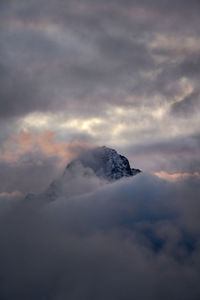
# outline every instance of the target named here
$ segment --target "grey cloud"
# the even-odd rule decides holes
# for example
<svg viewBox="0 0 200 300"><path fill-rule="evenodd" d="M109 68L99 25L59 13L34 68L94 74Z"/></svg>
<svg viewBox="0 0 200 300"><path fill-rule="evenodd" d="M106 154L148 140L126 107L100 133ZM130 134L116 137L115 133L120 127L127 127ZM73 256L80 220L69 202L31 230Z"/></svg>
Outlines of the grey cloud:
<svg viewBox="0 0 200 300"><path fill-rule="evenodd" d="M185 76L195 89L192 94L173 106L166 117L170 123L187 116L189 127L191 118L197 118L199 70L198 45L194 41L199 39L199 1L138 1L122 0L100 1L44 1L38 0L22 1L14 0L0 2L1 26L0 38L3 42L0 52L0 91L1 141L11 132L18 130L17 120L31 112L64 112L62 121L78 117L102 117L108 121L100 127L100 133L91 138L89 133L79 133L73 128L60 133L61 138L73 140L79 138L99 142L101 135L109 143L112 139L114 128L108 124L110 116L106 114L107 106L140 107L156 109L180 95L178 81ZM65 193L56 202L46 203L40 199L29 201L5 193L0 195L0 299L5 300L33 300L123 299L196 300L200 298L199 279L200 272L199 223L199 178L192 177L172 184L144 174L133 179L103 186L96 178L67 182ZM199 172L199 133L194 131L190 137L182 132L182 139L178 135L172 139L158 138L153 144L148 138L155 135L160 124L163 133L169 128L161 122L155 123L152 117L144 114L149 122L148 134L144 131L138 132L144 141L134 146L134 124L145 116L138 114L138 118L123 121L132 132L123 131L118 140L119 147L132 158L134 166L152 172L164 170L170 172ZM1 163L0 192L39 192L61 172L56 168L57 158L47 158L36 152L34 157L28 154L17 166ZM160 43L152 49L151 43L161 36L165 38L172 37L172 46ZM183 50L185 37L192 37L194 45ZM128 145L124 147L120 137L127 140ZM41 165L36 164L38 160L42 161ZM175 39L180 36L180 42Z"/></svg>
<svg viewBox="0 0 200 300"><path fill-rule="evenodd" d="M200 62L200 58L199 53L196 53L194 52L185 59L180 66L180 68L179 72L185 76L193 78L193 79L198 78L199 78L200 74L200 66L199 68Z"/></svg>
<svg viewBox="0 0 200 300"><path fill-rule="evenodd" d="M64 195L54 202L46 203L39 201L23 201L14 206L11 210L5 211L0 221L0 234L1 238L0 253L1 268L0 272L1 278L0 294L2 299L25 299L30 298L45 299L101 299L133 299L134 297L142 299L198 299L200 293L198 281L200 271L198 234L199 230L199 205L197 200L199 195L199 179L170 184L152 176L142 175L129 180L123 180L115 184L106 185L91 193L70 198Z"/></svg>
<svg viewBox="0 0 200 300"><path fill-rule="evenodd" d="M17 190L25 194L28 193L36 193L40 192L59 174L61 170L57 167L58 159L56 158L48 158L43 155L37 153L34 155L29 155L29 157L22 157L18 163L7 163L1 162L0 165L1 170L0 175L0 192L12 192Z"/></svg>
<svg viewBox="0 0 200 300"><path fill-rule="evenodd" d="M10 1L6 8L6 5L2 13L3 18L1 22L4 30L3 38L5 46L2 51L2 64L6 71L1 89L2 93L2 116L13 115L22 115L33 111L60 110L72 110L77 115L80 111L80 103L84 102L85 107L94 107L90 114L95 115L106 103L126 105L126 97L133 94L146 95L153 89L155 94L160 84L159 77L154 83L141 75L141 71L148 71L155 72L157 67L154 62L148 44L152 34L160 32L156 25L160 20L148 19L148 9L152 10L155 4L160 10L160 4L156 1L151 3L152 7L144 0L140 5L136 2L111 2L109 7L96 2L84 1L82 4L78 1L74 3L70 2L48 2L32 1L28 3ZM119 8L123 8L126 12L130 10L129 6L136 7L142 5L147 12L146 18L132 18L121 12ZM168 75L164 78L163 85L166 86L172 79ZM12 25L15 21L20 22L22 28L16 28ZM58 30L57 35L51 31L51 26L57 26ZM172 5L168 3L167 7L173 11L176 2ZM170 65L163 65L163 69L170 68ZM6 28L10 21L10 30ZM166 93L164 86L162 92ZM165 7L166 3L161 4Z"/></svg>
<svg viewBox="0 0 200 300"><path fill-rule="evenodd" d="M200 107L199 92L195 92L187 96L182 100L180 102L176 102L172 107L172 113L176 115L174 116L182 116L184 115L186 117L193 113L198 113Z"/></svg>
<svg viewBox="0 0 200 300"><path fill-rule="evenodd" d="M0 86L1 120L1 137L2 141L12 130L17 131L20 125L16 120L32 112L62 112L65 120L81 117L81 119L93 117L100 117L107 121L98 129L94 127L95 136L91 136L89 132L79 132L77 128L66 129L66 133L59 134L64 139L72 140L82 138L97 142L109 143L113 136L114 127L121 124L126 125L129 131L122 131L121 137L130 144L134 144L134 137L142 136L143 140L141 146L136 149L136 156L140 151L146 156L153 152L158 154L159 166L151 165L153 169L164 167L171 151L170 141L166 140L163 147L161 138L157 139L154 146L148 140L159 131L165 133L166 118L173 124L177 123L177 115L180 119L186 116L191 127L190 120L197 118L198 98L199 89L198 84L199 79L198 64L199 60L197 39L198 41L198 27L199 18L195 18L199 8L198 1L191 1L187 3L177 0L172 2L166 1L109 1L109 4L104 1L42 1L35 1L1 1L1 38L3 42L0 52L0 67L1 81ZM167 116L156 123L150 114L138 113L138 118L120 118L113 124L112 117L106 113L108 106L121 106L126 109L133 108L149 108L153 110L159 107L179 96L179 80L185 76L194 88L192 98L186 98L181 102L173 105ZM192 162L192 149L191 156L183 160L184 154L179 158L177 164L171 163L172 169L185 169L186 164L190 170L196 165L198 157L194 157ZM146 120L149 125L148 132L144 130L138 132L134 128L134 123L142 119ZM151 48L151 42L155 42L160 35L166 40L169 36L169 46L160 42L155 48ZM184 46L184 37L192 37L192 45L185 50ZM143 158L136 157L138 167L145 168L145 163L148 159ZM179 155L179 137L177 142L173 141L173 152ZM160 61L155 59L156 55L166 59ZM181 50L181 56L176 48L177 44ZM175 39L178 35L180 42ZM149 150L145 151L146 144ZM191 15L190 20L185 19Z"/></svg>
<svg viewBox="0 0 200 300"><path fill-rule="evenodd" d="M195 134L197 135L186 136L160 140L156 142L143 144L133 145L122 149L128 156L132 158L134 165L138 166L143 170L151 172L157 172L162 170L173 173L180 172L191 172L191 173L200 171L199 156L199 149L200 143L199 134Z"/></svg>

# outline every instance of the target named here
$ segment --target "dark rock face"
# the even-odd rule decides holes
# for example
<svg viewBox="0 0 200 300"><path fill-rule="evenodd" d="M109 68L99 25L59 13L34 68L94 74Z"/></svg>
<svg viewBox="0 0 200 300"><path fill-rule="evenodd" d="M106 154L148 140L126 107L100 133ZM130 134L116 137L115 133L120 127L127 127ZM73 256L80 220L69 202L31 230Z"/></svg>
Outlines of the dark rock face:
<svg viewBox="0 0 200 300"><path fill-rule="evenodd" d="M135 169L131 168L129 162L127 158L119 154L113 149L108 148L104 146L103 147L99 147L92 150L88 150L77 159L69 163L65 169L63 175L59 178L53 181L45 191L39 195L34 195L30 194L26 196L26 200L31 200L42 199L45 201L53 201L62 195L70 195L70 196L79 194L90 191L95 187L95 182L90 180L97 178L103 179L103 181L112 182L124 177L128 177L133 176L141 172L139 169Z"/></svg>
<svg viewBox="0 0 200 300"><path fill-rule="evenodd" d="M141 172L139 169L132 169L127 158L117 153L117 151L113 149L103 146L104 147L99 147L89 151L83 155L77 160L72 161L66 168L65 172L67 172L78 160L84 167L92 169L96 176L104 178L109 181L112 181L125 177L133 176Z"/></svg>

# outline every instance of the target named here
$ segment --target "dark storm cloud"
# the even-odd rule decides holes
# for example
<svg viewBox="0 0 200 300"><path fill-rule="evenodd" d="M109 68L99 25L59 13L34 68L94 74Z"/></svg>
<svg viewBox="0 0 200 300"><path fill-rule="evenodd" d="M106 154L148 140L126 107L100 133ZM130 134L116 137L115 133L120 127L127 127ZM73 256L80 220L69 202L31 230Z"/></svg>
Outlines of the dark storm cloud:
<svg viewBox="0 0 200 300"><path fill-rule="evenodd" d="M24 194L29 193L36 193L40 192L56 177L60 170L57 166L58 160L55 158L47 158L38 153L33 156L29 155L24 161L21 161L17 164L10 164L1 162L0 165L1 170L0 175L0 192L11 192L17 190Z"/></svg>
<svg viewBox="0 0 200 300"><path fill-rule="evenodd" d="M195 92L186 97L182 100L180 102L176 102L172 107L172 113L173 113L177 116L182 115L180 116L184 115L186 117L191 114L198 113L200 106L200 97L199 93Z"/></svg>
<svg viewBox="0 0 200 300"><path fill-rule="evenodd" d="M0 138L2 142L0 175L0 300L40 300L119 299L198 300L200 296L199 282L200 270L200 256L199 233L200 227L199 186L199 151L200 141L197 127L199 102L199 22L200 1L118 0L103 1L22 0L0 1L0 39L2 43L0 50L0 105L1 129ZM148 175L141 175L129 180L103 186L97 178L83 178L81 171L76 181L69 178L63 195L54 202L48 203L41 197L21 201L21 193L42 191L58 173L56 151L63 155L62 149L42 137L41 141L44 151L25 150L29 144L26 140L20 154L14 151L16 144L6 148L7 136L26 126L20 119L33 112L64 113L54 125L54 118L50 119L51 127L80 117L70 129L60 133L63 138L72 140L85 136L86 140L98 142L101 138L110 143L116 133L118 145L133 159L136 167L153 172L186 172L187 178L173 184ZM95 123L90 125L95 135L91 136L89 131L79 131L76 127L83 127L84 118L102 118L100 125ZM150 114L164 106L165 110L162 116ZM122 115L115 113L114 106L122 108ZM10 155L17 161L13 164L9 162ZM178 133L169 138L171 131ZM31 123L38 120L38 115Z"/></svg>
<svg viewBox="0 0 200 300"><path fill-rule="evenodd" d="M169 299L177 300L198 299L200 294L199 283L200 267L199 263L200 251L198 239L199 225L199 179L191 179L174 184L170 184L155 177L144 175L139 175L132 179L106 185L88 194L66 198L65 194L54 202L46 203L41 200L16 202L5 210L1 204L0 236L1 240L0 248L1 278L0 295L2 299L50 299L55 300L74 299L131 299L135 298L146 299ZM76 188L79 193L82 186L75 181Z"/></svg>
<svg viewBox="0 0 200 300"><path fill-rule="evenodd" d="M2 100L2 116L24 114L37 110L41 111L51 109L61 110L64 105L72 106L71 100L79 103L83 98L86 105L88 95L101 95L101 89L107 90L106 95L112 96L111 89L117 86L125 75L135 70L148 69L152 64L152 60L144 44L127 36L127 39L123 36L125 29L115 37L110 33L116 24L116 20L112 23L107 15L99 16L95 10L88 14L77 9L70 3L69 7L61 4L57 6L57 1L40 7L40 13L33 8L37 6L37 2L28 5L24 2L20 5L11 2L7 9L2 12L3 18L2 22L4 46L1 52L1 71L4 79L1 86ZM51 26L58 27L58 33L51 33ZM131 84L131 79L126 82L125 86ZM29 10L31 6L32 12L31 16ZM58 18L58 24L53 18ZM107 24L104 29L104 20Z"/></svg>
<svg viewBox="0 0 200 300"><path fill-rule="evenodd" d="M151 90L155 95L161 87L160 80L160 75L151 80L144 77L141 72L154 72L161 67L169 75L165 76L161 93L167 95L166 86L174 80L174 75L167 70L171 68L168 62L161 65L155 64L149 42L158 34L170 33L170 26L182 25L182 31L178 28L175 32L184 37L186 26L184 20L185 13L195 13L191 22L196 21L195 14L200 5L195 0L189 4L178 1L171 3L164 1L112 1L108 3L93 1L66 1L31 1L27 2L19 1L9 1L2 4L1 36L4 45L1 51L1 72L3 79L1 83L1 117L23 115L35 111L61 110L65 108L73 114L83 114L96 115L100 110L96 108L100 106L103 114L103 104L108 103L126 105L126 98L131 95L147 96ZM173 13L178 14L180 18L170 20ZM171 60L172 56L169 49L164 49ZM82 101L89 110L82 111ZM195 37L197 25L193 31ZM142 98L141 103L148 101Z"/></svg>
<svg viewBox="0 0 200 300"><path fill-rule="evenodd" d="M193 53L187 57L182 63L180 67L180 68L179 72L185 76L193 78L193 79L198 78L199 78L200 74L200 57L199 53Z"/></svg>
<svg viewBox="0 0 200 300"><path fill-rule="evenodd" d="M57 126L61 121L81 118L77 125L64 129L66 133L60 133L61 137L70 140L78 139L83 137L90 141L110 143L119 124L127 128L118 134L118 141L124 140L125 142L134 143L138 136L142 137L148 149L152 147L151 141L156 136L154 150L157 154L160 144L165 138L167 121L172 124L170 131L174 128L187 139L186 130L179 121L187 117L188 125L196 133L196 128L193 124L193 120L198 120L199 94L199 19L198 15L199 5L198 1L183 2L179 0L173 1L119 1L64 1L17 1L1 1L1 28L0 37L3 42L0 52L0 94L1 140L20 127L27 126L17 121L32 112L54 113L63 112L62 120L49 122L49 126ZM113 121L112 106L120 106L128 112L131 107L139 110L133 117L124 115ZM101 118L102 123L98 126L92 125L93 135L87 130L81 132L80 128L84 118ZM165 115L157 122L150 112L167 104L171 105ZM170 155L170 142L167 138L162 148L163 154ZM136 125L144 119L144 129L138 130ZM172 143L179 145L178 137L176 142ZM141 154L145 150L141 145ZM125 148L124 144L119 146ZM146 122L149 128L145 127ZM148 108L148 113L144 112ZM192 160L192 150L190 160Z"/></svg>
<svg viewBox="0 0 200 300"><path fill-rule="evenodd" d="M130 158L132 162L135 166L139 166L142 170L152 172L156 172L164 170L171 173L178 172L189 172L191 173L200 171L200 166L199 162L200 158L199 150L200 144L200 139L199 134L195 135L180 137L176 137L168 139L163 139L157 142L149 142L145 144L133 145L129 147L123 148L122 146L122 151L126 153Z"/></svg>

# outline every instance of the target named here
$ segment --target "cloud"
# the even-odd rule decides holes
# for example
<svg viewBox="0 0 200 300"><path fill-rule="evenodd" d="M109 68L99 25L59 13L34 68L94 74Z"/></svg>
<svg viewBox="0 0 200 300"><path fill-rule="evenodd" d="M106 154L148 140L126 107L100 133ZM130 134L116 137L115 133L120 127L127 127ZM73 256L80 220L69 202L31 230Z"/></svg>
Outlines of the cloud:
<svg viewBox="0 0 200 300"><path fill-rule="evenodd" d="M46 203L39 199L35 201L22 201L4 213L0 221L0 235L2 242L0 247L1 275L2 281L0 292L1 298L18 299L25 299L33 297L39 299L86 299L94 297L98 299L119 299L123 298L130 299L137 297L141 299L184 299L198 299L200 292L198 282L200 268L199 263L199 246L198 242L199 222L199 205L197 200L199 195L199 178L185 179L176 184L167 182L152 176L143 174L129 180L122 180L116 183L104 185L90 192L71 197L64 194L54 202ZM77 185L75 180L76 189L81 191L81 185Z"/></svg>
<svg viewBox="0 0 200 300"><path fill-rule="evenodd" d="M0 4L0 39L4 41L0 51L0 114L1 118L0 149L0 203L2 210L0 221L0 279L0 299L50 299L54 300L71 299L153 299L194 300L199 299L199 202L199 164L199 117L197 112L199 105L199 1L134 0L84 1L3 0ZM145 175L126 181L104 186L94 177L88 181L79 177L75 185L69 180L63 196L54 203L46 204L42 201L21 201L21 196L14 193L41 192L59 174L64 165L84 148L95 143L107 145L122 150L138 168L161 175L169 179L180 178L174 182L166 181L159 178Z"/></svg>
<svg viewBox="0 0 200 300"><path fill-rule="evenodd" d="M3 142L0 152L0 164L1 168L0 177L0 192L11 192L14 190L19 190L25 194L31 192L40 192L54 179L62 172L67 163L77 156L82 150L94 147L94 143L82 142L80 141L68 142L57 139L55 131L46 130L42 132L32 132L22 131L15 135L11 135L8 139Z"/></svg>
<svg viewBox="0 0 200 300"><path fill-rule="evenodd" d="M23 158L27 154L41 153L47 157L56 157L65 163L73 159L79 152L85 148L93 146L88 144L79 142L71 142L73 143L68 142L58 141L55 140L56 136L56 132L47 130L42 133L37 134L29 132L22 131L18 134L10 137L5 141L2 146L2 150L0 154L0 158L2 162L13 163L19 163Z"/></svg>
<svg viewBox="0 0 200 300"><path fill-rule="evenodd" d="M0 195L0 216L3 216L13 210L13 208L20 204L24 196L22 193L17 190L10 192L1 192Z"/></svg>
<svg viewBox="0 0 200 300"><path fill-rule="evenodd" d="M157 142L150 142L142 144L134 145L130 147L124 147L125 151L130 159L133 163L138 165L142 170L150 172L158 172L162 171L170 173L192 173L199 172L199 140L199 134L195 135L177 136L173 137L175 138L161 139Z"/></svg>
<svg viewBox="0 0 200 300"><path fill-rule="evenodd" d="M10 1L9 5L4 5L2 11L2 35L5 41L2 51L1 70L4 79L1 86L2 99L1 108L2 117L15 116L20 116L37 111L43 112L69 110L75 114L96 115L100 106L101 110L106 103L127 105L126 99L132 94L146 97L142 101L148 102L149 91L158 93L157 88L161 85L160 80L162 73L166 74L162 93L166 96L166 86L173 81L177 74L173 69L187 62L188 58L177 53L170 53L171 45L182 50L183 39L187 41L191 53L195 47L197 54L199 49L195 29L193 38L188 32L183 32L185 25L183 18L188 10L188 5L181 6L179 1L175 1L172 5L168 3L155 1L129 2L112 1L106 6L102 3L86 1L75 3L69 0L66 5L59 1L43 2L43 6L39 1L25 3L27 2ZM165 63L156 63L154 55L157 50L163 50L168 58ZM174 28L181 24L183 27L182 31L178 28L171 35L170 22ZM195 4L189 6L194 14L199 5ZM179 19L172 17L174 13L179 15ZM167 10L171 18L164 14ZM159 44L159 39L162 35L163 39ZM173 63L174 54L177 61ZM183 76L182 72L177 76ZM84 108L80 103L84 102ZM191 42L192 38L195 42Z"/></svg>
<svg viewBox="0 0 200 300"><path fill-rule="evenodd" d="M90 142L106 144L115 147L122 144L128 148L134 144L139 145L163 142L171 138L198 134L199 118L197 113L199 89L198 85L199 79L198 67L200 46L199 39L199 20L197 12L200 7L196 0L187 4L177 0L172 3L165 1L109 1L109 3L88 0L63 3L63 1L12 1L2 2L1 17L1 38L5 41L0 54L0 71L2 79L0 88L1 98L1 140L28 127L29 131L44 130L60 131L58 136L71 141L83 138ZM124 115L116 113L121 109ZM94 119L100 122L95 124Z"/></svg>
<svg viewBox="0 0 200 300"><path fill-rule="evenodd" d="M182 179L186 177L192 176L196 176L199 177L200 175L200 173L196 172L192 173L176 173L170 174L164 171L160 171L162 172L155 172L154 174L159 177L169 181L176 181Z"/></svg>
<svg viewBox="0 0 200 300"><path fill-rule="evenodd" d="M188 117L191 113L194 117L195 112L196 114L200 106L199 96L199 92L195 92L188 95L182 100L174 103L172 107L172 113L176 115L174 116L183 116Z"/></svg>

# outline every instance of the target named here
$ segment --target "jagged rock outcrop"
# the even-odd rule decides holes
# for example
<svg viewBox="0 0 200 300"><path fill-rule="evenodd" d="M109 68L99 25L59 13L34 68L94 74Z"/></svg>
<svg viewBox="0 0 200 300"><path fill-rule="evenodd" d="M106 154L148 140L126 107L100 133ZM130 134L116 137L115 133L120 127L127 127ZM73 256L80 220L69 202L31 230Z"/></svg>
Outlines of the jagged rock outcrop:
<svg viewBox="0 0 200 300"><path fill-rule="evenodd" d="M91 191L92 189L92 185L96 183L91 181L91 178L101 179L105 182L112 182L120 179L124 177L128 177L133 176L141 172L139 169L131 168L128 159L124 156L118 154L116 150L104 146L102 147L98 147L94 149L86 151L76 159L70 162L66 167L64 172L62 176L56 180L53 181L45 191L41 194L36 196L51 202L62 195L67 196L71 196ZM30 194L25 198L29 200L34 198L34 195Z"/></svg>
<svg viewBox="0 0 200 300"><path fill-rule="evenodd" d="M66 168L65 172L69 172L67 171L75 164L76 164L78 160L84 167L91 168L96 175L96 176L105 178L106 180L111 181L119 179L123 177L126 177L133 176L141 172L141 170L131 168L128 159L124 156L118 154L116 150L109 148L105 146L103 146L88 151L76 160L72 161Z"/></svg>

